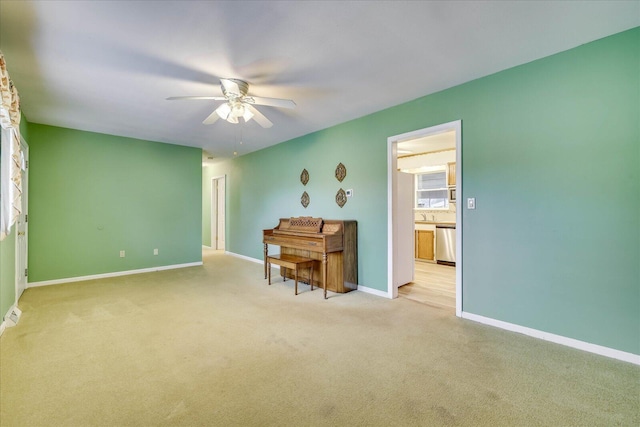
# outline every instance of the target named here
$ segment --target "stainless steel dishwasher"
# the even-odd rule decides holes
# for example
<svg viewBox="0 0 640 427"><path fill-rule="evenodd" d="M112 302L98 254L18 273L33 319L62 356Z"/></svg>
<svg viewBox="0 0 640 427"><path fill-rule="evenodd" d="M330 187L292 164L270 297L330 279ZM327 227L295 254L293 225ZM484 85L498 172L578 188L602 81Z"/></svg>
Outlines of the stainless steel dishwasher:
<svg viewBox="0 0 640 427"><path fill-rule="evenodd" d="M453 224L436 224L436 260L438 264L455 265L456 257L456 226Z"/></svg>

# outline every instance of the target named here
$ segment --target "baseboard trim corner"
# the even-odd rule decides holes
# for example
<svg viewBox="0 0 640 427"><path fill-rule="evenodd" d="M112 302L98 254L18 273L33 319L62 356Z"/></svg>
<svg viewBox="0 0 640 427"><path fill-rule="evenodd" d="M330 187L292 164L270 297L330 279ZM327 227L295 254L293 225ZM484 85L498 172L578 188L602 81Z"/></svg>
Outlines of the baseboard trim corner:
<svg viewBox="0 0 640 427"><path fill-rule="evenodd" d="M391 298L388 293L389 292L379 290L377 289L371 288L358 284L357 286L357 290L366 293L385 298L390 299L392 299Z"/></svg>
<svg viewBox="0 0 640 427"><path fill-rule="evenodd" d="M603 356L619 360L637 365L640 365L640 355L626 352L558 335L539 330L526 327L486 317L463 311L461 317L465 319L492 326L533 337L539 339L574 348Z"/></svg>
<svg viewBox="0 0 640 427"><path fill-rule="evenodd" d="M27 288L45 286L91 280L116 277L130 275L153 272L198 266L202 266L204 262L200 261L198 262L152 267L148 268L116 272L93 275L66 278L27 283Z"/></svg>
<svg viewBox="0 0 640 427"><path fill-rule="evenodd" d="M13 304L8 310L2 317L2 321L0 324L0 337L7 328L7 327L14 326L16 325L10 320L9 319L9 324L6 319L11 314L13 310L17 310L18 312L18 320L20 317L21 311L18 309L17 304Z"/></svg>

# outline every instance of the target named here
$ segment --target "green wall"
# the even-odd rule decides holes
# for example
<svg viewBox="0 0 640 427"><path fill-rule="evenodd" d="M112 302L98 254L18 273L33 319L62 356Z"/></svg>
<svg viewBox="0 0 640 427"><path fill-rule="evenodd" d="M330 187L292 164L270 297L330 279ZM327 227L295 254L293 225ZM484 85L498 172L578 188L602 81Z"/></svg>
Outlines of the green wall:
<svg viewBox="0 0 640 427"><path fill-rule="evenodd" d="M15 227L13 227L10 234L2 241L0 241L0 323L2 322L2 318L6 315L9 309L15 302ZM22 138L28 143L29 137L26 118L21 116L20 130Z"/></svg>
<svg viewBox="0 0 640 427"><path fill-rule="evenodd" d="M279 217L305 215L358 220L359 284L387 292L387 137L461 119L463 192L461 199L476 197L477 210L463 210L463 311L640 355L640 117L640 28L636 28L589 44L480 79L208 168L208 175L227 174L227 247L230 252L262 259L261 230L275 226ZM354 195L342 209L335 204L334 195L340 187L354 190ZM341 184L333 177L337 163L345 163L349 174ZM310 171L310 181L305 188L298 179L303 167ZM298 200L305 189L312 199L306 210Z"/></svg>
<svg viewBox="0 0 640 427"><path fill-rule="evenodd" d="M356 123L352 122L243 156L231 162L207 167L210 176L227 175L226 250L262 260L262 229L276 227L279 218L304 215L321 217L329 219L358 219L359 236L358 241L359 261L358 272L360 284L382 289L382 284L386 279L386 266L379 261L386 259L386 243L382 246L378 243L382 234L386 242L386 152L365 148L372 135L361 130ZM354 195L342 209L335 202L335 195L340 188L354 190ZM347 176L341 183L334 176L336 166L341 162L347 167ZM299 203L304 190L310 195L310 204L306 209ZM304 167L308 170L310 178L305 187L300 181L300 175ZM385 193L380 196L379 187L385 187Z"/></svg>
<svg viewBox="0 0 640 427"><path fill-rule="evenodd" d="M192 148L35 124L29 124L30 142L29 249L29 282L35 282L195 262L201 261L201 149ZM119 250L125 250L126 256L119 258ZM152 255L155 248L159 249L159 256Z"/></svg>

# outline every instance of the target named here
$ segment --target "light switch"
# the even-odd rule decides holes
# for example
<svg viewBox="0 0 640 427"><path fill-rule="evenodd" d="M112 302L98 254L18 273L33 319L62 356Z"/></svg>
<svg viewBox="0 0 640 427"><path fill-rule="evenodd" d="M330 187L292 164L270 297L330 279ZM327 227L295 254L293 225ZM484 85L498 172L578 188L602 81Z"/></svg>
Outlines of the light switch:
<svg viewBox="0 0 640 427"><path fill-rule="evenodd" d="M352 197L353 193L353 190L352 189L348 189L345 191L346 197Z"/></svg>
<svg viewBox="0 0 640 427"><path fill-rule="evenodd" d="M476 202L475 198L468 198L467 201L467 207L469 210L473 210L476 209Z"/></svg>

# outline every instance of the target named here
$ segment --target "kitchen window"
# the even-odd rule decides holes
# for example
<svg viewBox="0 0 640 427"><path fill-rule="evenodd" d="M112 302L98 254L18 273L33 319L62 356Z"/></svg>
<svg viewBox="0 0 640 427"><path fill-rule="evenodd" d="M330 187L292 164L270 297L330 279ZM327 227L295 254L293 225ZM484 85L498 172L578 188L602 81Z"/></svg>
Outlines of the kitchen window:
<svg viewBox="0 0 640 427"><path fill-rule="evenodd" d="M446 170L433 172L416 174L416 208L423 209L447 209L449 204L448 195L448 191L446 179Z"/></svg>

